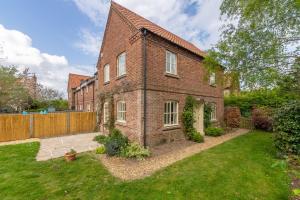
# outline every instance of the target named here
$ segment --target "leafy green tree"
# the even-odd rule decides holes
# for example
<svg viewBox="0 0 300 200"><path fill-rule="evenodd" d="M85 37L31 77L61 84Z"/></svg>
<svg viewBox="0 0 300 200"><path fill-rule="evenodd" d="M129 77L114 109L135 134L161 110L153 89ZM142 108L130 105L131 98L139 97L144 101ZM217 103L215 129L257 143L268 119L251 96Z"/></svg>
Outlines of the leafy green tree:
<svg viewBox="0 0 300 200"><path fill-rule="evenodd" d="M17 71L15 67L8 67L0 66L0 112L7 111L20 111L28 106L28 105L30 101L30 97L27 91L22 85L17 77Z"/></svg>
<svg viewBox="0 0 300 200"><path fill-rule="evenodd" d="M210 55L225 67L227 71L237 73L243 87L250 89L265 88L271 88L277 85L277 80L290 73L291 67L295 62L295 59L299 57L300 27L300 0L224 0L220 8L222 17L226 23L223 28L221 38L217 45L210 51Z"/></svg>

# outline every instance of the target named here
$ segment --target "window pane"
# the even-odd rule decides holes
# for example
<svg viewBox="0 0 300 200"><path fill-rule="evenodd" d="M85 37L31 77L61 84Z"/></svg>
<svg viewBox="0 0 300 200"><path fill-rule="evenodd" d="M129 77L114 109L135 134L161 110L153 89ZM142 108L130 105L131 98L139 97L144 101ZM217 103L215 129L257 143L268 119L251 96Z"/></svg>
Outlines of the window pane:
<svg viewBox="0 0 300 200"><path fill-rule="evenodd" d="M173 52L166 51L166 72L168 73L177 74L177 68L176 70L177 66L176 66L177 61L176 54L172 53Z"/></svg>
<svg viewBox="0 0 300 200"><path fill-rule="evenodd" d="M126 74L126 53L121 53L123 54L119 55L118 60L118 76L120 76Z"/></svg>

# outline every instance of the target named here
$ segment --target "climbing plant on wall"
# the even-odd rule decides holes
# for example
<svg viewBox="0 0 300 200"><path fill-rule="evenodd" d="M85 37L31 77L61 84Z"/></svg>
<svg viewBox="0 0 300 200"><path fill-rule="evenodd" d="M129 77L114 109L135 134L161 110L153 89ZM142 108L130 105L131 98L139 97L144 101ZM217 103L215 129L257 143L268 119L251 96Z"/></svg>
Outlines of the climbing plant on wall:
<svg viewBox="0 0 300 200"><path fill-rule="evenodd" d="M198 106L197 102L195 98L191 96L187 96L182 116L182 119L184 127L184 131L188 138L189 139L196 142L203 142L204 140L203 136L198 132L197 131L194 127L195 118L194 113L195 108Z"/></svg>

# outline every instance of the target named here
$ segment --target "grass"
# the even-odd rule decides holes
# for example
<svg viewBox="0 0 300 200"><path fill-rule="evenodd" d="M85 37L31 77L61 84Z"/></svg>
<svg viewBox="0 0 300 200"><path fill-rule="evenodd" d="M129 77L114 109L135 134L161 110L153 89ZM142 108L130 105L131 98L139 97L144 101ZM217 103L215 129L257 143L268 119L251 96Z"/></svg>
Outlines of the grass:
<svg viewBox="0 0 300 200"><path fill-rule="evenodd" d="M6 146L0 147L0 200L35 199L150 199L180 199L231 200L243 199L282 200L287 199L290 193L288 174L281 168L272 168L271 165L277 161L274 157L275 153L270 134L262 132L254 131L252 133L234 139L209 150L203 152L178 162L144 179L128 182L124 182L113 177L109 173L94 156L92 153L81 154L76 162L66 163L62 158L44 162L35 162L35 156L39 148L39 143L34 143Z"/></svg>

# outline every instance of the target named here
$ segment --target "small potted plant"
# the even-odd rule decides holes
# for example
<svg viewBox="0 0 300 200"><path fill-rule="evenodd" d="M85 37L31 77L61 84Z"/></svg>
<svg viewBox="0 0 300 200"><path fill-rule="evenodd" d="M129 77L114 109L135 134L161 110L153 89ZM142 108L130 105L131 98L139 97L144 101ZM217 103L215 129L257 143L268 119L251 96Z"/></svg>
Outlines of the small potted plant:
<svg viewBox="0 0 300 200"><path fill-rule="evenodd" d="M76 157L77 152L73 149L72 148L69 152L65 153L65 157L64 155L66 161L69 161L67 162L72 161L73 161L77 158Z"/></svg>

